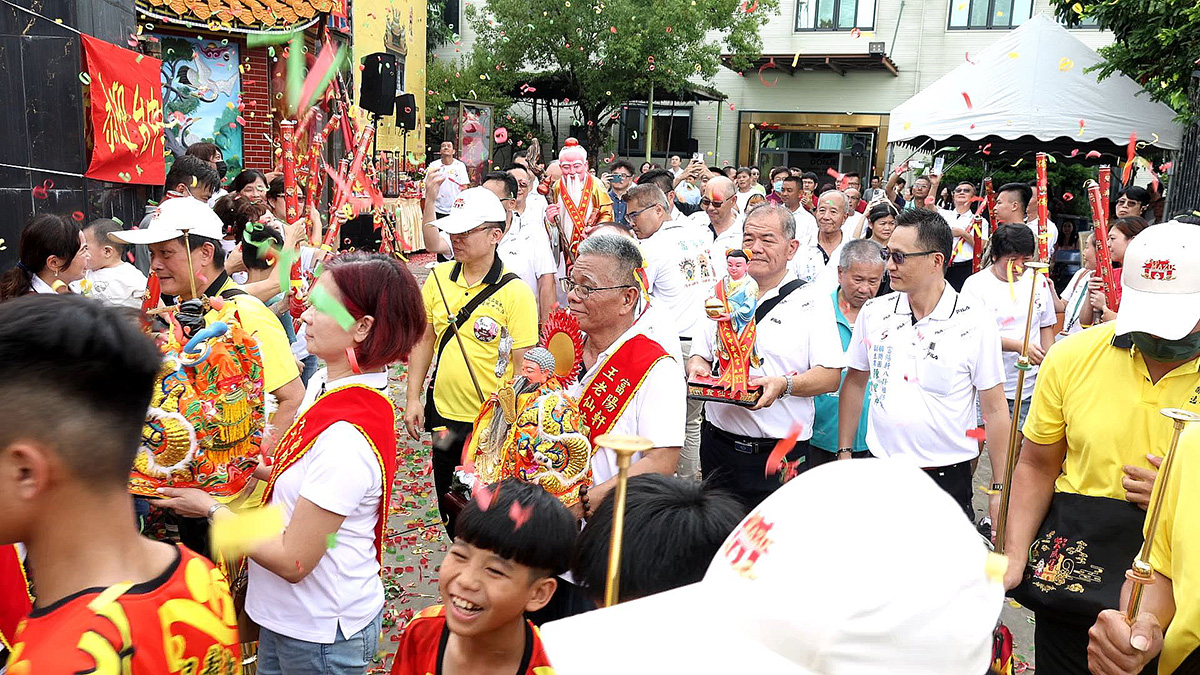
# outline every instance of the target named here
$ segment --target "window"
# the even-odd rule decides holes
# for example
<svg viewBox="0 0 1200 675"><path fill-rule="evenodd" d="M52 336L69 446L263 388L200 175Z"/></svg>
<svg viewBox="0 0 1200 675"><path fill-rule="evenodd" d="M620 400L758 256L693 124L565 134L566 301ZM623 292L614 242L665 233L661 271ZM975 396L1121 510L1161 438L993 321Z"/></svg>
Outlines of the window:
<svg viewBox="0 0 1200 675"><path fill-rule="evenodd" d="M1032 0L951 0L949 16L949 29L1009 29L1017 27L1032 16Z"/></svg>
<svg viewBox="0 0 1200 675"><path fill-rule="evenodd" d="M1078 23L1074 25L1068 25L1059 18L1059 24L1069 29L1097 29L1099 26L1096 18L1089 16L1079 17Z"/></svg>
<svg viewBox="0 0 1200 675"><path fill-rule="evenodd" d="M692 111L691 107L682 108L660 107L656 105L654 110L652 134L652 155L665 156L672 154L686 155L691 135ZM644 106L630 105L622 109L618 153L622 155L644 155L646 150L645 141L645 126L648 109Z"/></svg>
<svg viewBox="0 0 1200 675"><path fill-rule="evenodd" d="M850 30L857 28L861 30L870 30L874 28L875 0L797 0L796 31L827 31Z"/></svg>

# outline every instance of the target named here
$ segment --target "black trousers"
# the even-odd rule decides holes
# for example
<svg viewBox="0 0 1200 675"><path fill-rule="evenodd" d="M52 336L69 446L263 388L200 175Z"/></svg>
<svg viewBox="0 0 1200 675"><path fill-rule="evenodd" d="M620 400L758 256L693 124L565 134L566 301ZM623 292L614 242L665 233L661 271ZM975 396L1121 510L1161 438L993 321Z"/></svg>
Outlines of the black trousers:
<svg viewBox="0 0 1200 675"><path fill-rule="evenodd" d="M473 430L473 423L446 419L437 412L434 400L431 377L431 383L426 392L425 413L425 427L432 435L432 447L431 458L436 496L443 524L450 539L454 538L455 511L448 505L446 497L453 483L455 469L462 463L463 446Z"/></svg>
<svg viewBox="0 0 1200 675"><path fill-rule="evenodd" d="M1038 672L1054 675L1089 675L1087 660L1088 632L1095 620L1088 621L1083 617L1068 617L1041 612L1035 615L1035 630L1034 637L1035 661ZM1156 656L1141 672L1145 675L1157 674L1158 660Z"/></svg>
<svg viewBox="0 0 1200 675"><path fill-rule="evenodd" d="M946 269L945 280L954 288L956 292L960 292L965 281L973 272L973 264L971 260L953 263Z"/></svg>
<svg viewBox="0 0 1200 675"><path fill-rule="evenodd" d="M749 509L753 509L782 485L779 475L765 476L766 462L778 439L758 439L730 434L705 421L701 430L700 454L702 473L709 485L728 490L739 498ZM799 441L786 458L790 463L807 456L809 441Z"/></svg>
<svg viewBox="0 0 1200 675"><path fill-rule="evenodd" d="M960 505L970 521L974 524L974 512L972 504L972 479L973 473L971 461L965 461L952 465L925 469L928 475Z"/></svg>

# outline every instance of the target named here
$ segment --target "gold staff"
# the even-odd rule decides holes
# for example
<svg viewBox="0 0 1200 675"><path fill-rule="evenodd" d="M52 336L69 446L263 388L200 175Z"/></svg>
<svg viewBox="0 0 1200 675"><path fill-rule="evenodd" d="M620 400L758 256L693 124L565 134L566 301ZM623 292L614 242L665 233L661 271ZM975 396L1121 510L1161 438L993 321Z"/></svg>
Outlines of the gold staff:
<svg viewBox="0 0 1200 675"><path fill-rule="evenodd" d="M1011 482L1018 456L1019 422L1022 409L1022 396L1026 372L1032 368L1028 355L1033 312L1036 297L1039 290L1039 274L1043 274L1050 266L1045 262L1030 262L1025 264L1025 268L1032 271L1032 287L1030 295L1021 352L1017 362L1018 375L1003 480L1001 491L1001 500L995 530L995 550L999 555L1004 553L1008 508L1011 496Z"/></svg>
<svg viewBox="0 0 1200 675"><path fill-rule="evenodd" d="M611 534L604 607L615 605L618 595L628 476L628 471L633 454L650 450L653 446L651 441L640 436L616 434L607 434L596 437L595 442L596 446L609 448L616 453L618 470Z"/></svg>
<svg viewBox="0 0 1200 675"><path fill-rule="evenodd" d="M189 235L190 227L182 229L189 273L189 281L192 299L198 299L195 281L195 272L192 261Z"/></svg>
<svg viewBox="0 0 1200 675"><path fill-rule="evenodd" d="M1132 584L1129 603L1126 613L1127 624L1133 624L1139 612L1145 586L1154 583L1154 571L1149 561L1153 542L1161 513L1162 501L1162 493L1167 483L1172 466L1174 454L1182 432L1186 424L1200 419L1200 415L1189 411L1175 408L1164 408L1159 412L1173 421L1173 433L1171 441L1153 485L1148 513L1147 528L1143 544L1131 567L1126 573L1126 577Z"/></svg>
<svg viewBox="0 0 1200 675"><path fill-rule="evenodd" d="M481 403L485 403L485 398L472 366L456 324L456 314L450 310L448 303L435 268L430 268L430 274L434 279L448 316L449 328L455 337L460 350L463 356L466 368Z"/></svg>

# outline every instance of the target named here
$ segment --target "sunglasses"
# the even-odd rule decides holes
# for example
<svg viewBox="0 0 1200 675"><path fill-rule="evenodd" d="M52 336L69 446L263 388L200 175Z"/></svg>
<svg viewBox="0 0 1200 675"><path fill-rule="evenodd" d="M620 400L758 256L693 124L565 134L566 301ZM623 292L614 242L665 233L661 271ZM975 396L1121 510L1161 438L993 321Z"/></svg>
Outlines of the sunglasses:
<svg viewBox="0 0 1200 675"><path fill-rule="evenodd" d="M898 265L903 265L906 260L910 257L920 257L938 253L938 251L925 251L908 253L899 251L892 250L884 247L881 251L881 258L885 261L891 260Z"/></svg>
<svg viewBox="0 0 1200 675"><path fill-rule="evenodd" d="M729 200L712 200L707 198L703 198L699 201L702 207L707 207L712 206L715 208L720 208Z"/></svg>

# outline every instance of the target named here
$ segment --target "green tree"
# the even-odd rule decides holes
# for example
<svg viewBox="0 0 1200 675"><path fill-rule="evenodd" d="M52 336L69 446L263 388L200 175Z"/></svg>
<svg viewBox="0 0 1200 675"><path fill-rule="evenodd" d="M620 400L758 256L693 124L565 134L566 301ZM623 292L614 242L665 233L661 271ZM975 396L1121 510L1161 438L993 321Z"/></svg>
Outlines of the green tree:
<svg viewBox="0 0 1200 675"><path fill-rule="evenodd" d="M586 145L596 154L604 147L621 105L630 100L644 100L654 86L679 90L691 77L711 81L719 69L721 53L732 53L734 68L746 68L762 46L757 32L776 12L779 0L676 0L672 2L647 2L632 0L489 0L484 9L468 6L468 17L477 34L473 57L502 90L511 91L533 74L552 75L563 82L563 92L576 111L576 122L587 127Z"/></svg>
<svg viewBox="0 0 1200 675"><path fill-rule="evenodd" d="M1168 210L1200 207L1200 82L1194 75L1200 55L1200 4L1193 0L1155 0L1147 2L1117 2L1113 0L1050 0L1060 19L1074 26L1085 18L1094 19L1100 28L1114 33L1113 43L1098 50L1105 61L1097 68L1101 79L1115 73L1123 73L1141 83L1150 96L1169 105L1179 113L1179 119L1186 127L1180 151L1176 156L1169 183Z"/></svg>

